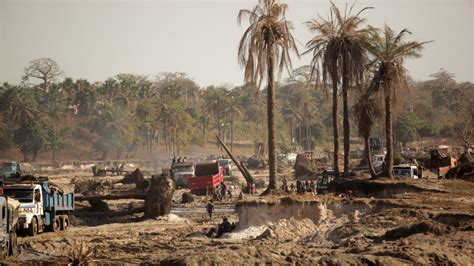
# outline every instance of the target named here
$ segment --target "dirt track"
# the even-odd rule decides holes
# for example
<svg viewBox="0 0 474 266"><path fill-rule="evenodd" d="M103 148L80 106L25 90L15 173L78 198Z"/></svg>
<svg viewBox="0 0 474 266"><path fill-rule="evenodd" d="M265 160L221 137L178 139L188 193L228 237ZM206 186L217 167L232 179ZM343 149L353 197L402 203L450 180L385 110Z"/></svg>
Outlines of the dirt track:
<svg viewBox="0 0 474 266"><path fill-rule="evenodd" d="M465 265L474 263L474 183L462 181L421 180L402 182L402 186L395 186L393 181L383 181L378 183L389 184L386 192L359 193L356 187L352 187L355 197L351 199L334 196L274 196L262 199L251 199L239 204L236 211L231 213L233 204L217 205L219 213L210 221L204 212L205 198L188 206L176 205L172 214L160 220L142 220L139 214L118 218L78 219L78 225L66 232L50 233L19 239L22 251L16 262L27 263L41 260L45 262L66 263L74 258L85 261L83 257L89 254L88 260L109 263L124 262L136 264L145 262L152 263L168 262L194 264L199 263L228 265L257 263L298 264L332 263L339 264L371 264L375 263L394 264L406 263L437 264L455 263ZM204 236L208 229L220 222L223 216L229 217L231 221L237 222L240 215L241 222L237 230L221 239L211 239ZM398 187L391 194L388 187Z"/></svg>

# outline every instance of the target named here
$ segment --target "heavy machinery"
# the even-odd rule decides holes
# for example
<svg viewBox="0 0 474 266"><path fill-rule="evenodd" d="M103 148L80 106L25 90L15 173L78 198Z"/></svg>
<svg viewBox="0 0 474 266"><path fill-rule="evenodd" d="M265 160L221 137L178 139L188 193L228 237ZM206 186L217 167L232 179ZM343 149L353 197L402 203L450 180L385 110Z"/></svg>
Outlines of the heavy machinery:
<svg viewBox="0 0 474 266"><path fill-rule="evenodd" d="M224 180L224 176L223 169L217 161L212 163L202 163L196 164L195 171L195 176L188 178L188 187L193 194L200 195L204 194L211 191L213 189L217 188Z"/></svg>
<svg viewBox="0 0 474 266"><path fill-rule="evenodd" d="M421 178L420 173L419 175L417 166L405 164L401 164L403 165L397 165L393 167L394 175L395 177L400 178L406 178L417 179Z"/></svg>
<svg viewBox="0 0 474 266"><path fill-rule="evenodd" d="M321 177L319 179L318 177L316 192L317 190L317 194L326 194L328 191L329 186L335 179L335 175L333 170L332 169L328 170L326 169L321 173Z"/></svg>
<svg viewBox="0 0 474 266"><path fill-rule="evenodd" d="M432 172L436 174L438 178L440 178L444 177L447 172L452 168L456 167L457 165L457 160L450 155L442 154L439 150L435 149L434 149L430 151L430 157L428 161L427 162L426 161L424 166Z"/></svg>
<svg viewBox="0 0 474 266"><path fill-rule="evenodd" d="M11 178L18 178L24 175L32 174L33 170L34 170L32 165L25 163L18 163L14 161L8 161L6 162L2 162L0 166L0 176L3 180Z"/></svg>
<svg viewBox="0 0 474 266"><path fill-rule="evenodd" d="M264 151L264 144L262 143L258 143L256 146L255 153L256 154L249 158L248 157L246 164L249 169L263 169L267 167L268 163L267 161L263 159Z"/></svg>
<svg viewBox="0 0 474 266"><path fill-rule="evenodd" d="M10 256L15 256L17 253L17 236L16 231L18 220L18 216L20 203L16 200L3 195L3 191L0 189L0 208L1 209L0 214L0 261L6 260Z"/></svg>
<svg viewBox="0 0 474 266"><path fill-rule="evenodd" d="M6 196L14 198L20 202L19 213L18 230L26 230L29 235L33 236L44 231L44 229L55 232L61 230L67 230L70 225L70 214L75 210L74 199L74 195L72 187L50 183L47 177L36 178L30 175L27 179L22 178L22 180L14 183L3 183L3 189Z"/></svg>
<svg viewBox="0 0 474 266"><path fill-rule="evenodd" d="M194 176L195 175L195 171L194 164L191 162L182 162L180 163L176 163L172 165L171 170L171 175L173 178L177 187L180 188L188 187L188 179Z"/></svg>
<svg viewBox="0 0 474 266"><path fill-rule="evenodd" d="M234 156L217 134L216 137L218 141L227 153L236 166L243 176L246 181L247 185L244 189L244 193L250 193L252 186L255 182L254 179L250 173L245 165L245 163L241 161L242 162L237 161L236 157Z"/></svg>

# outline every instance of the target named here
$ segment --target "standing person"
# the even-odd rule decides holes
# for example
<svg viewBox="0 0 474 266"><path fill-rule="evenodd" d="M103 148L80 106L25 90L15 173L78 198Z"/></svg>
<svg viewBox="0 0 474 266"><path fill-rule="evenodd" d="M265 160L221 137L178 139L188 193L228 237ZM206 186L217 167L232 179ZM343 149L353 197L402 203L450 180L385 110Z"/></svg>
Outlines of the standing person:
<svg viewBox="0 0 474 266"><path fill-rule="evenodd" d="M220 190L221 199L225 199L227 189L225 184L223 183L225 182L221 182L220 187L219 191Z"/></svg>
<svg viewBox="0 0 474 266"><path fill-rule="evenodd" d="M314 182L312 179L310 182L310 192L314 192Z"/></svg>
<svg viewBox="0 0 474 266"><path fill-rule="evenodd" d="M174 155L173 157L171 166L175 166L174 165L176 162L176 158Z"/></svg>
<svg viewBox="0 0 474 266"><path fill-rule="evenodd" d="M293 192L295 191L295 187L294 183L291 183L290 186L290 191Z"/></svg>
<svg viewBox="0 0 474 266"><path fill-rule="evenodd" d="M256 185L254 182L252 185L252 194L256 194L257 192Z"/></svg>
<svg viewBox="0 0 474 266"><path fill-rule="evenodd" d="M210 219L212 219L212 215L215 207L214 206L212 198L210 201L209 199L208 205L207 203L206 209Z"/></svg>

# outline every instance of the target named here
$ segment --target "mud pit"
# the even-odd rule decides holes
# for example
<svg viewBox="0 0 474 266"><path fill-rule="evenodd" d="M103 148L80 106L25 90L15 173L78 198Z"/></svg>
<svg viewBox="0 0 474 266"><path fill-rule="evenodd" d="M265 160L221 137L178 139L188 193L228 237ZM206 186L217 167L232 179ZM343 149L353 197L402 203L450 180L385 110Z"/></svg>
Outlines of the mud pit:
<svg viewBox="0 0 474 266"><path fill-rule="evenodd" d="M375 188L385 187L383 193L377 190L358 190L357 186L349 185L356 197L349 199L331 195L321 196L304 195L306 196L286 195L247 199L242 202L216 203L217 212L211 221L204 210L206 199L198 196L193 203L185 205L177 202L173 205L171 214L163 218L144 220L141 213L120 217L78 219L78 225L65 232L47 233L33 237L20 238L19 242L23 251L16 260L26 264L40 261L59 263L88 260L103 263L165 263L238 265L258 263L293 264L385 264L415 263L428 264L474 264L474 184L463 181L431 181L421 180L417 182L406 181L390 190L392 181L377 181ZM241 220L236 230L220 239L211 239L204 236L207 230L221 221L225 215L232 223ZM115 202L116 206L126 204L122 201ZM181 199L179 190L176 197ZM116 207L111 200L112 209Z"/></svg>

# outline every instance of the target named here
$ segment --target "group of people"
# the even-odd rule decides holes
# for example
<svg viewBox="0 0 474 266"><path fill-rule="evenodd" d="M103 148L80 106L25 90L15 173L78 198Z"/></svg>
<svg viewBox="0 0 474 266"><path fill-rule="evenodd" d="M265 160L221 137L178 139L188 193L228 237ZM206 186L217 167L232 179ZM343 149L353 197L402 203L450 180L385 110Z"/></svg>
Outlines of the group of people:
<svg viewBox="0 0 474 266"><path fill-rule="evenodd" d="M180 157L176 158L176 156L174 156L172 160L172 165L171 163L172 167L175 163L183 163L187 162L187 157L182 158Z"/></svg>
<svg viewBox="0 0 474 266"><path fill-rule="evenodd" d="M230 200L232 199L232 195L233 185L230 186L232 187L228 187L224 182L220 182L222 183L216 188L209 188L207 194L212 196L212 200L215 201L219 201L226 200L226 199Z"/></svg>
<svg viewBox="0 0 474 266"><path fill-rule="evenodd" d="M296 187L294 183L291 183L289 186L284 178L283 180L283 184L282 184L281 188L284 192L289 193L295 192L298 194L303 194L307 192L310 193L316 194L317 192L317 183L312 180L310 181L307 180L303 182L304 181L297 180L296 183Z"/></svg>

